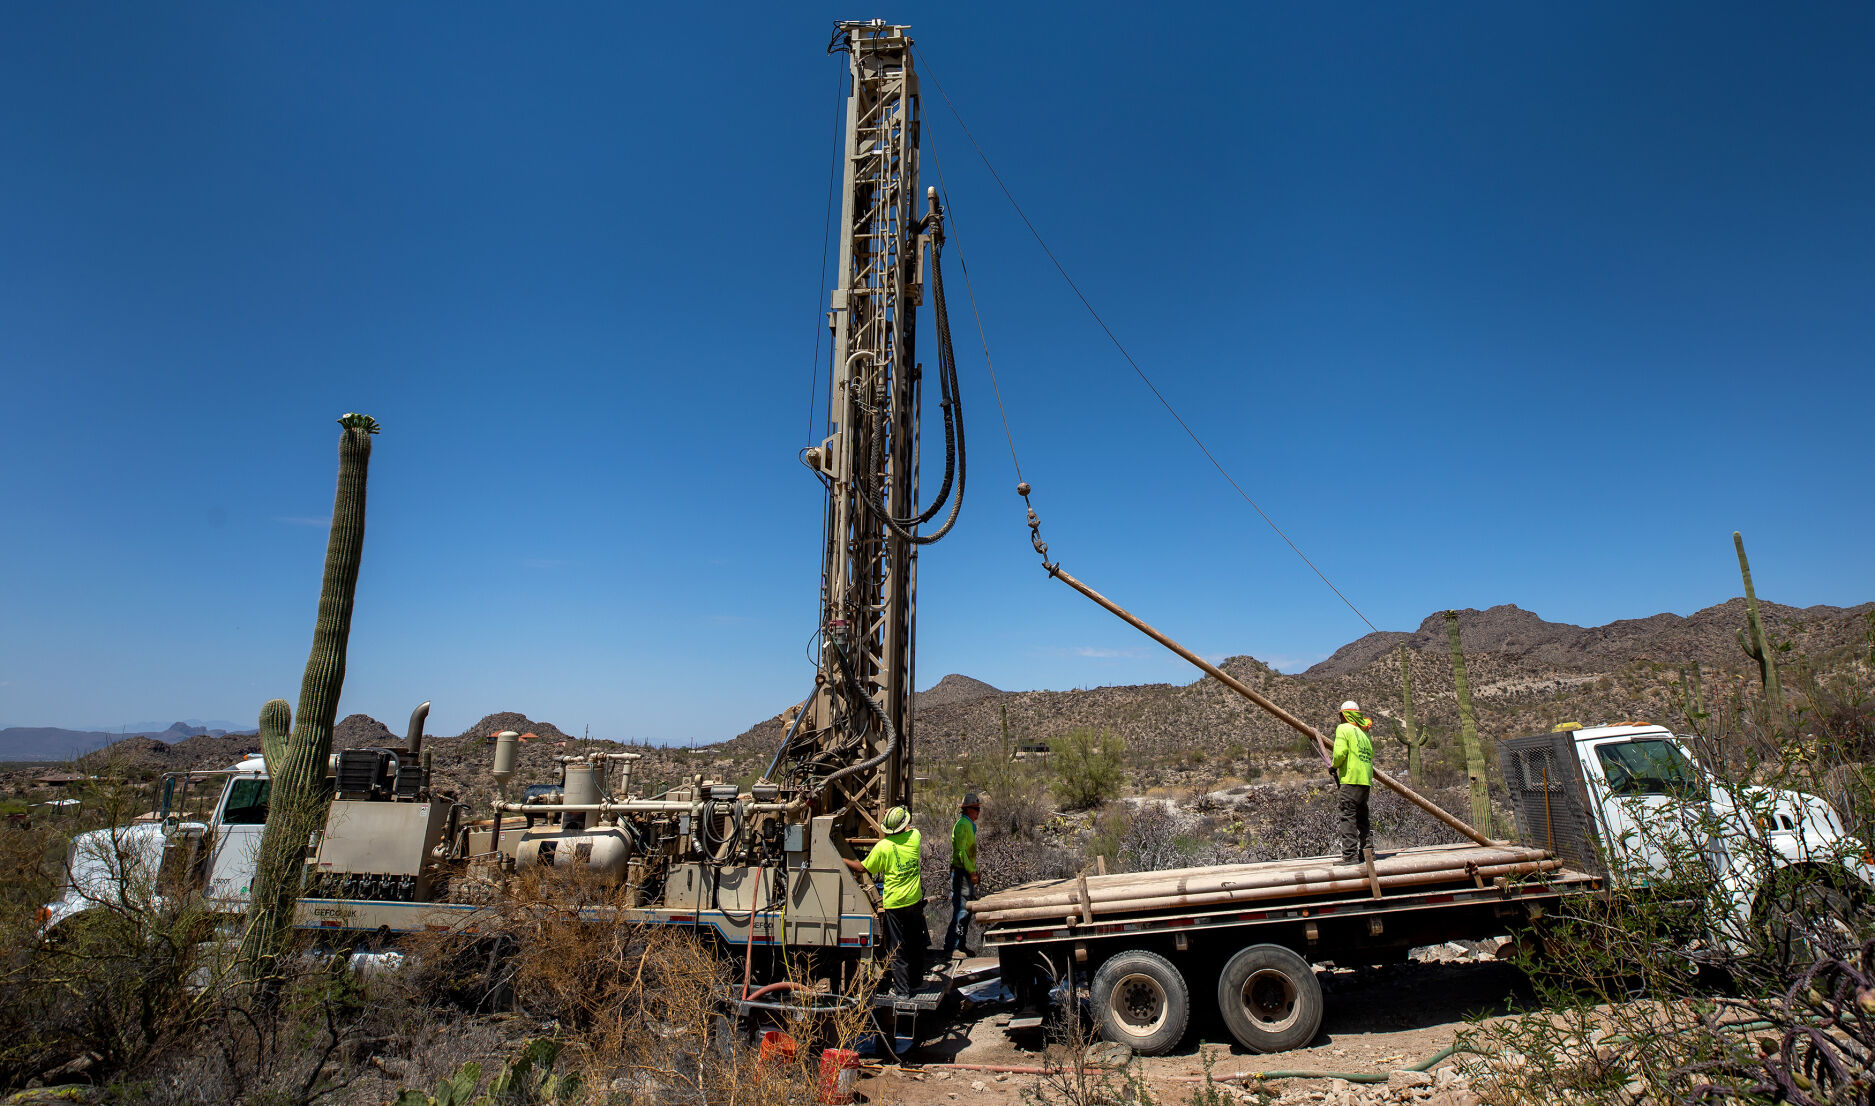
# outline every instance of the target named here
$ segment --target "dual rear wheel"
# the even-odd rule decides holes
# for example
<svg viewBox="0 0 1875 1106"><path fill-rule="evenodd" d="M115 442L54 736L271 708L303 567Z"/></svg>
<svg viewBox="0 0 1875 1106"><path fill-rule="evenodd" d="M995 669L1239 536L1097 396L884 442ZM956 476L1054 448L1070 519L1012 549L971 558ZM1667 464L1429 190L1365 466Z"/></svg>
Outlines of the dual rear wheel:
<svg viewBox="0 0 1875 1106"><path fill-rule="evenodd" d="M1247 1048L1261 1052L1283 1051L1304 1046L1318 1034L1324 1010L1321 988L1308 961L1284 946L1261 944L1245 948L1230 958L1219 975L1216 996L1219 1012L1233 1037ZM1093 1008L1102 1037L1145 1055L1161 1055L1176 1046L1189 1024L1191 991L1181 971L1165 956L1142 950L1126 950L1106 960L1095 974L1090 990Z"/></svg>

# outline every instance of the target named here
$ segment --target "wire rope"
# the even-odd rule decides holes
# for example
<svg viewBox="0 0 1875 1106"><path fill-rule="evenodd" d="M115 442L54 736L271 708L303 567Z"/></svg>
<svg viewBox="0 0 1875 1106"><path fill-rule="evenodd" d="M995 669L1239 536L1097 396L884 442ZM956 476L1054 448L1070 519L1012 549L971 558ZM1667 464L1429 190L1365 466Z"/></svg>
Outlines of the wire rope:
<svg viewBox="0 0 1875 1106"><path fill-rule="evenodd" d="M913 47L920 65L931 80L960 129L1020 219L1086 310L1140 379L1219 473L1237 493L1332 592L1364 623L1377 633L1379 628L1318 567L1228 471L1151 379L1073 279L1014 196L967 125L924 55ZM1012 460L1015 454L1011 438ZM999 408L1002 401L998 390Z"/></svg>
<svg viewBox="0 0 1875 1106"><path fill-rule="evenodd" d="M816 305L825 293L825 278L829 248L833 202L839 176L841 116L846 69L843 65L837 69L834 104L834 153L830 164L823 227L820 273L816 283ZM821 339L826 328L824 320L816 323L814 352L812 357L807 428L809 440L813 438L817 397Z"/></svg>

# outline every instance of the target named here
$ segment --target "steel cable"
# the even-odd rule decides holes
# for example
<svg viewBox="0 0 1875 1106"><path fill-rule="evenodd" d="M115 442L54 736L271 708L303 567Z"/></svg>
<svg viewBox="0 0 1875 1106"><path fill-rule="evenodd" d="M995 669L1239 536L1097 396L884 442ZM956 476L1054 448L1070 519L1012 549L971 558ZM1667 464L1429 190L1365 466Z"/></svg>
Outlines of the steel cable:
<svg viewBox="0 0 1875 1106"><path fill-rule="evenodd" d="M964 121L922 53L914 48L916 56L965 136L1006 198L1050 261L1103 332L1140 379L1219 473L1239 495L1334 594L1374 632L1379 628L1342 592L1232 476L1152 381L1074 281L1011 192ZM1011 438L1012 459L1015 447Z"/></svg>

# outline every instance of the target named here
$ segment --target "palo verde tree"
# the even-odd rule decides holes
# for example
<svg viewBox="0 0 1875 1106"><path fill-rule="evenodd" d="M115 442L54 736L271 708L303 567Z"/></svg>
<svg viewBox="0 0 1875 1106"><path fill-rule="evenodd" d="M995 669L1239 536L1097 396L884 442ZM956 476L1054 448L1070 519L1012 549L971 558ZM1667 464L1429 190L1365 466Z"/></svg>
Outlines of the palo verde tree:
<svg viewBox="0 0 1875 1106"><path fill-rule="evenodd" d="M1460 733L1470 788L1472 825L1488 836L1491 831L1491 813L1485 761L1477 729L1470 693L1456 610L1446 610L1445 617L1453 666L1455 688L1460 718Z"/></svg>
<svg viewBox="0 0 1875 1106"><path fill-rule="evenodd" d="M283 701L271 701L262 712L263 749L271 779L269 808L252 885L248 926L241 945L241 963L248 978L267 988L288 938L304 875L304 851L311 836L321 828L331 798L326 772L334 723L344 677L347 646L364 536L367 476L373 437L380 429L372 417L353 413L340 417L339 471L314 637L303 679L295 727L286 741L277 739L288 719ZM276 736L270 747L266 737L271 726Z"/></svg>

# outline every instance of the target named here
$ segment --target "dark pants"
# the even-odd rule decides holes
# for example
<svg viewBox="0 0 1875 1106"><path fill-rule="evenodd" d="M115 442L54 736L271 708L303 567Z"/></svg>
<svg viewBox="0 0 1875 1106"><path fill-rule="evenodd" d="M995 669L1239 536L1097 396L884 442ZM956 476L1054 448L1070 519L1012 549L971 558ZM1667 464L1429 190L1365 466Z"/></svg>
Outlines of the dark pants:
<svg viewBox="0 0 1875 1106"><path fill-rule="evenodd" d="M897 993L910 994L923 977L929 945L929 936L924 914L924 904L922 900L914 904L884 911L884 951L892 955L890 988Z"/></svg>
<svg viewBox="0 0 1875 1106"><path fill-rule="evenodd" d="M966 905L969 900L975 897L974 888L967 873L955 868L951 870L951 911L944 942L944 958L948 961L959 948L967 948L967 934L970 916Z"/></svg>
<svg viewBox="0 0 1875 1106"><path fill-rule="evenodd" d="M1352 862L1360 859L1365 850L1372 847L1369 809L1370 785L1341 784L1338 791L1339 813L1339 841L1343 862Z"/></svg>

